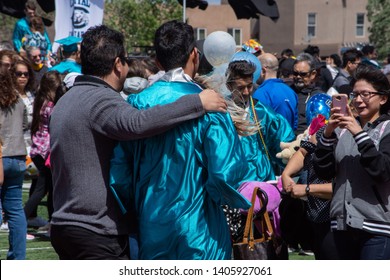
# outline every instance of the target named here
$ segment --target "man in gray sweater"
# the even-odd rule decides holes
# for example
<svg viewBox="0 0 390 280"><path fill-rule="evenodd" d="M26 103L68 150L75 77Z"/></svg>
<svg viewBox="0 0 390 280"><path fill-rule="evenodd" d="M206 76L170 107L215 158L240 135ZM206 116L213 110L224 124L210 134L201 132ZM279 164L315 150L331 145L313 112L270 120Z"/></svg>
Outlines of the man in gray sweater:
<svg viewBox="0 0 390 280"><path fill-rule="evenodd" d="M156 106L147 110L139 111L128 104L119 94L127 75L128 70L123 34L102 25L89 29L84 35L81 45L82 76L77 77L74 85L57 103L51 116L50 126L51 142L51 165L53 177L53 195L54 211L51 223L51 243L61 259L129 259L128 233L131 226L128 217L122 215L119 207L109 188L109 163L116 141L138 139L162 133L184 121L200 117L208 111L226 112L226 104L222 97L210 90L206 90L197 95L186 95L174 103L163 106Z"/></svg>

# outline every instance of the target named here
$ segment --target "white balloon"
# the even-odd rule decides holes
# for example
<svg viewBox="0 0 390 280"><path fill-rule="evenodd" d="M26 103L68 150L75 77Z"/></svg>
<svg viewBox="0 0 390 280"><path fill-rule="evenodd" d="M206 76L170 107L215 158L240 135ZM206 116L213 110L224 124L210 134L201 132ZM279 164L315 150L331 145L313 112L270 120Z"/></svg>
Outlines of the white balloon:
<svg viewBox="0 0 390 280"><path fill-rule="evenodd" d="M215 31L210 34L205 40L203 47L204 54L207 60L212 66L216 67L222 64L229 62L231 58L234 54L236 50L236 44L234 39L229 33L222 31Z"/></svg>

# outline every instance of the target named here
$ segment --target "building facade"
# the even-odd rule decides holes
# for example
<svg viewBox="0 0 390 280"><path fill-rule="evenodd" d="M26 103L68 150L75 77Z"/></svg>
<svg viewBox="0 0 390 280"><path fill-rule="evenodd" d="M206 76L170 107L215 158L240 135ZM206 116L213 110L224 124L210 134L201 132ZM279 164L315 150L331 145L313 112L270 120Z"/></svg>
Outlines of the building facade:
<svg viewBox="0 0 390 280"><path fill-rule="evenodd" d="M240 20L237 19L233 10L227 2L222 0L222 4L216 5L209 4L206 10L194 9L187 9L186 12L187 23L194 27L195 33L197 39L205 39L210 34L215 31L225 31L230 33L235 38L237 46L241 46L243 42L251 37L251 27L253 24L253 20L242 19Z"/></svg>
<svg viewBox="0 0 390 280"><path fill-rule="evenodd" d="M321 51L321 56L326 56L335 53L339 53L344 47L358 47L362 44L368 43L369 32L368 31L369 25L366 8L368 0L276 0L280 16L276 23L267 17L261 15L259 19L237 19L227 0L222 0L219 5L210 5L205 11L197 9L187 9L187 21L195 28L197 39L203 39L212 32L217 30L229 32L235 39L238 47L249 38L256 38L264 46L265 52L280 53L284 48L289 48L298 54L310 44L318 46Z"/></svg>

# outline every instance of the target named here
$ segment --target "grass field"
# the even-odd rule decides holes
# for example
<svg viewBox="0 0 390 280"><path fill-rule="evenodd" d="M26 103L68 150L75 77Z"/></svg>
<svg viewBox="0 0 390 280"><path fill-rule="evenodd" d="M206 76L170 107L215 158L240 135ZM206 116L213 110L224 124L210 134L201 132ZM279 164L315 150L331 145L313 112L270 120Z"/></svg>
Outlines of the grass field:
<svg viewBox="0 0 390 280"><path fill-rule="evenodd" d="M27 240L27 245L26 258L29 260L57 260L58 257L51 245L49 238L42 234L37 233L37 230L32 228L28 228L28 233L32 234L36 237L34 240ZM0 259L2 260L6 259L6 255L8 251L8 233L0 230ZM43 202L38 208L38 216L47 219L47 210L45 198ZM23 188L23 201L26 201L28 198L28 189Z"/></svg>
<svg viewBox="0 0 390 280"><path fill-rule="evenodd" d="M37 233L36 229L28 228L28 233L32 234L36 237L34 240L27 240L27 249L26 256L27 260L58 260L58 257L51 245L49 238L42 234ZM0 260L5 260L8 249L8 233L0 230ZM47 219L47 210L45 202L46 197L43 202L39 205L38 210L38 216ZM297 253L290 253L289 258L292 260L312 260L315 258L312 256L302 256ZM23 201L25 202L28 198L28 189L23 188Z"/></svg>

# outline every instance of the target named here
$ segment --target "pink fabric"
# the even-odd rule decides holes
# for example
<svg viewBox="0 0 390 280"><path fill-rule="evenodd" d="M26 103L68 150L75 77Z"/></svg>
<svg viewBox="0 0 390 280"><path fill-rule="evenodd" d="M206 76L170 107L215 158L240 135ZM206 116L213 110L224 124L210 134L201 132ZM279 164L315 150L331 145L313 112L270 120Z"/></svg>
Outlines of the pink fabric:
<svg viewBox="0 0 390 280"><path fill-rule="evenodd" d="M54 103L50 101L44 103L40 111L41 119L38 131L32 135L32 142L31 146L30 155L32 157L39 155L43 158L47 158L47 154L49 153L50 145L49 123L49 119L54 107Z"/></svg>
<svg viewBox="0 0 390 280"><path fill-rule="evenodd" d="M317 117L313 118L313 119L309 127L309 135L314 135L321 127L325 126L326 122L326 118L322 115L320 113Z"/></svg>
<svg viewBox="0 0 390 280"><path fill-rule="evenodd" d="M280 223L279 206L281 199L280 190L280 185L275 186L265 182L250 181L244 183L240 186L238 190L247 200L251 201L254 188L258 187L264 191L267 194L268 198L267 211L272 215L273 219L273 223L275 235L279 237L281 236L280 227ZM258 198L255 203L254 212L257 213L260 209L260 203ZM242 210L242 212L246 214L248 210ZM257 227L256 223L255 224Z"/></svg>
<svg viewBox="0 0 390 280"><path fill-rule="evenodd" d="M45 165L47 168L51 168L50 157L50 153L49 153L45 161Z"/></svg>

